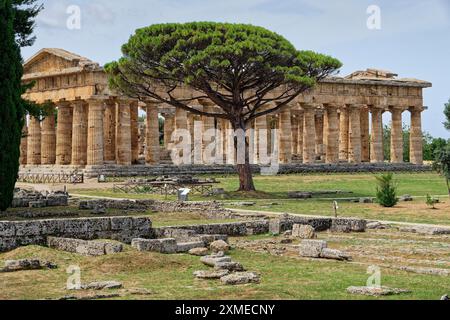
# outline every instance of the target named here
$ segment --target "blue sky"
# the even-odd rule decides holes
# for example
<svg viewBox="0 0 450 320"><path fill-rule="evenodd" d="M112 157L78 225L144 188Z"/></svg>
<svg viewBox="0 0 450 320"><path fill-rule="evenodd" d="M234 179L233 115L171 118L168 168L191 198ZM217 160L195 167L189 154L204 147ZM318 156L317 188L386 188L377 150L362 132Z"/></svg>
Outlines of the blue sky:
<svg viewBox="0 0 450 320"><path fill-rule="evenodd" d="M220 21L249 23L266 27L286 37L299 49L309 49L335 56L344 63L341 74L346 75L354 71L369 68L386 69L397 73L402 77L412 77L432 82L434 87L425 91L425 105L430 108L424 115L424 130L436 136L450 138L450 133L443 128L443 105L450 97L450 1L446 0L377 0L172 0L44 0L45 9L38 18L36 30L37 40L34 46L23 50L23 57L27 58L43 47L53 47L62 48L87 57L102 64L120 58L120 47L137 28L156 23L198 21ZM81 30L70 30L65 26L69 15L65 12L70 5L78 5L81 10ZM381 30L369 30L366 25L369 16L366 11L371 4L381 8ZM406 112L404 121L408 124L409 118Z"/></svg>

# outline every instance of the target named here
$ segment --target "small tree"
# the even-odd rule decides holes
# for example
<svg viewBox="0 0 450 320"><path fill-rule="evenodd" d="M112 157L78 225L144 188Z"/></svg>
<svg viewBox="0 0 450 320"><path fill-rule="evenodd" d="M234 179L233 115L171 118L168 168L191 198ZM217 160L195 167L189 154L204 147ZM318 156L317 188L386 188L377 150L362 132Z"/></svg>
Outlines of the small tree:
<svg viewBox="0 0 450 320"><path fill-rule="evenodd" d="M298 51L291 43L281 36L263 28L250 25L206 22L194 22L183 24L161 24L139 29L122 48L123 56L119 61L106 65L106 70L110 75L110 87L128 96L142 100L155 100L198 115L229 120L234 130L247 130L252 121L259 117L280 111L302 93L315 86L317 82L338 70L343 65L337 59L310 51ZM251 172L248 141L245 145L245 163L237 163L237 169L240 179L240 191L251 191L255 190ZM198 99L209 100L220 108L221 112L200 111L195 106ZM178 97L173 93L185 85L196 93L191 97Z"/></svg>
<svg viewBox="0 0 450 320"><path fill-rule="evenodd" d="M433 164L433 168L441 175L445 178L449 196L450 198L450 147L446 147L445 149L440 150L436 152L435 160Z"/></svg>
<svg viewBox="0 0 450 320"><path fill-rule="evenodd" d="M378 185L377 190L377 194L376 196L379 204L384 207L394 207L398 203L398 199L396 193L396 189L397 189L393 173L387 173L387 174L376 177Z"/></svg>
<svg viewBox="0 0 450 320"><path fill-rule="evenodd" d="M444 113L446 120L444 123L444 125L447 130L450 130L450 98L449 100L444 106Z"/></svg>
<svg viewBox="0 0 450 320"><path fill-rule="evenodd" d="M436 209L435 205L439 203L439 200L433 197L429 194L427 194L426 200L426 204L433 209Z"/></svg>

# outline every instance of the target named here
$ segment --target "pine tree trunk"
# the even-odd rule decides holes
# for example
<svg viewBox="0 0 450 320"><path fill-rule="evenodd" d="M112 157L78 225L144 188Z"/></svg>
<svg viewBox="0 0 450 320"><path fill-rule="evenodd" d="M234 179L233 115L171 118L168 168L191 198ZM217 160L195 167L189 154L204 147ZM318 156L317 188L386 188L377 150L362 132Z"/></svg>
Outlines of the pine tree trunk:
<svg viewBox="0 0 450 320"><path fill-rule="evenodd" d="M252 191L256 191L253 179L253 175L251 170L249 150L249 142L245 137L245 164L237 164L237 171L239 175L239 191L249 192ZM237 149L238 147L237 140L235 140L235 149L237 155ZM242 125L241 128L245 133L245 126Z"/></svg>

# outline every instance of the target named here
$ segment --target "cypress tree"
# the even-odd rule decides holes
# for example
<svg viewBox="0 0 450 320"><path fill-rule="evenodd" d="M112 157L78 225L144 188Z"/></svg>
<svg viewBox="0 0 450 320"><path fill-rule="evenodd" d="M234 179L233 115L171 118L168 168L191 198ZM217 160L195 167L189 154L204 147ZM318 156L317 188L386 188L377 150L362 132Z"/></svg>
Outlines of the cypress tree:
<svg viewBox="0 0 450 320"><path fill-rule="evenodd" d="M24 105L21 96L23 92L23 88L21 82L23 71L20 49L15 39L14 22L14 12L13 5L11 0L0 0L0 210L3 211L9 207L12 201L14 187L16 182L19 167L20 143L24 121Z"/></svg>

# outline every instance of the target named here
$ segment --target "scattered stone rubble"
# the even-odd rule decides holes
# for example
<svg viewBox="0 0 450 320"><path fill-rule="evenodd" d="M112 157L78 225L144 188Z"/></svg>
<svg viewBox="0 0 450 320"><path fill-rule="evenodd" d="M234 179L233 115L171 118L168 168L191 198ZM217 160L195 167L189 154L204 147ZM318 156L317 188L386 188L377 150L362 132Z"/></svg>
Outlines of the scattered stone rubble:
<svg viewBox="0 0 450 320"><path fill-rule="evenodd" d="M223 277L220 280L223 284L228 285L236 285L252 283L258 284L261 280L259 275L253 272L235 272L237 273L230 274Z"/></svg>
<svg viewBox="0 0 450 320"><path fill-rule="evenodd" d="M221 252L228 252L230 249L230 247L228 243L227 243L223 240L216 240L210 244L210 248L214 253Z"/></svg>
<svg viewBox="0 0 450 320"><path fill-rule="evenodd" d="M67 206L68 204L69 195L67 193L58 191L52 192L45 191L41 193L42 192L33 191L17 188L14 192L13 200L11 206L13 208L28 208L26 207L35 208L40 208L62 206Z"/></svg>
<svg viewBox="0 0 450 320"><path fill-rule="evenodd" d="M410 291L408 290L395 288L383 287L366 287L368 286L358 287L353 286L348 288L347 287L347 292L351 294L361 295L372 296L384 296L401 294L406 293L410 293Z"/></svg>
<svg viewBox="0 0 450 320"><path fill-rule="evenodd" d="M425 235L450 235L450 228L441 227L425 226L408 226L406 227L402 227L399 229L401 232L405 232L414 233Z"/></svg>
<svg viewBox="0 0 450 320"><path fill-rule="evenodd" d="M94 241L90 241L75 239L63 238L51 237L47 237L47 243L48 247L54 249L68 252L75 253L87 256L99 256L118 253L123 251L123 245L119 243L115 243L106 241L102 241L98 240Z"/></svg>
<svg viewBox="0 0 450 320"><path fill-rule="evenodd" d="M0 269L0 272L9 272L26 271L31 270L52 269L56 269L57 265L51 262L45 261L43 261L39 259L24 259L20 260L7 260L5 263L4 268Z"/></svg>
<svg viewBox="0 0 450 320"><path fill-rule="evenodd" d="M83 290L106 290L121 289L123 286L121 282L115 281L101 281L99 282L93 282L85 284L82 284L80 289Z"/></svg>
<svg viewBox="0 0 450 320"><path fill-rule="evenodd" d="M345 253L338 250L332 249L327 248L327 242L322 240L303 240L300 246L300 257L317 258L330 259L342 261L352 261L352 257Z"/></svg>

